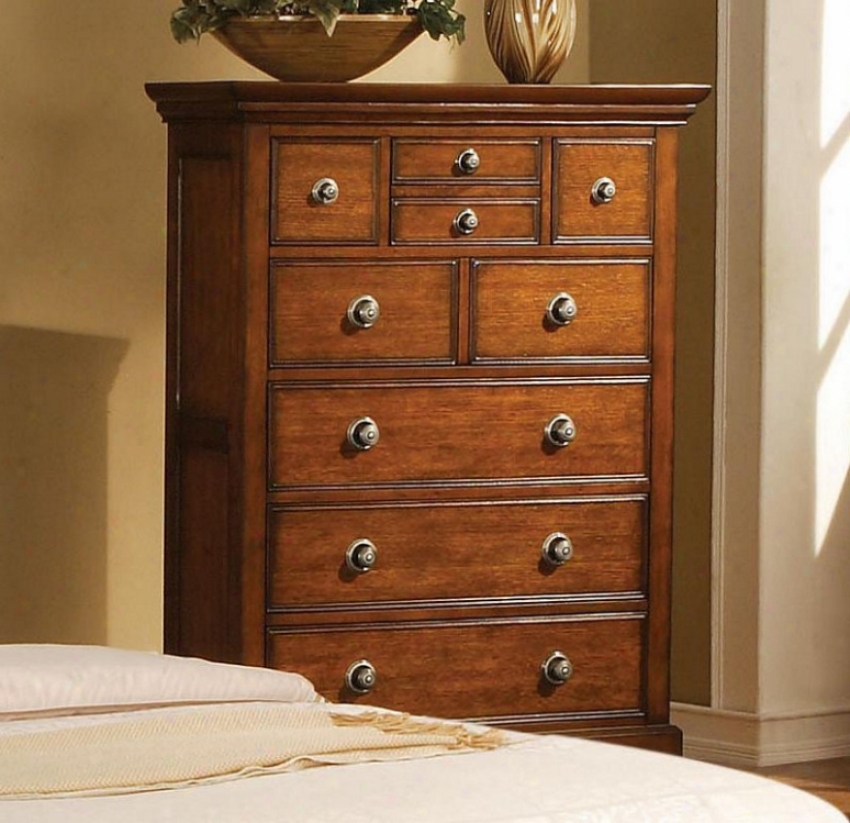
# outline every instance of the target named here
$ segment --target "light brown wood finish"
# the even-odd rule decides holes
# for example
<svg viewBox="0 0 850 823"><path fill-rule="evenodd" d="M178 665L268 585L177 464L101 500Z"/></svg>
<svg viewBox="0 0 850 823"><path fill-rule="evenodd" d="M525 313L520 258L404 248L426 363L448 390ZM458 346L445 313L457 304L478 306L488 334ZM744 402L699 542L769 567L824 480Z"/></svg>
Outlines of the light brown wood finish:
<svg viewBox="0 0 850 823"><path fill-rule="evenodd" d="M850 818L850 758L838 758L834 759L758 768L755 770L758 774L782 782L813 794L832 804Z"/></svg>
<svg viewBox="0 0 850 823"><path fill-rule="evenodd" d="M361 262L335 260L318 262L287 261L272 264L270 295L271 302L270 361L272 366L323 364L361 365L365 363L432 362L453 363L456 359L457 265L455 261L440 262L406 261L402 264L383 261ZM352 302L367 296L375 299L379 308L378 320L369 328L360 327L348 317L348 309Z"/></svg>
<svg viewBox="0 0 850 823"><path fill-rule="evenodd" d="M646 380L593 383L515 384L486 383L420 385L400 382L353 387L337 384L273 384L270 391L269 447L270 487L277 488L304 486L398 484L537 478L541 480L583 476L600 477L638 477L646 475L648 448L647 414L648 388ZM361 417L371 417L380 429L380 442L369 451L359 451L346 441L348 426ZM577 429L576 439L567 447L553 447L544 438L545 427L557 414L569 414Z"/></svg>
<svg viewBox="0 0 850 823"><path fill-rule="evenodd" d="M452 244L461 243L468 245L503 243L537 244L540 235L539 214L539 199L492 199L484 200L474 197L453 200L416 198L394 199L392 205L392 242L398 244ZM474 211L480 222L475 231L465 236L457 228L457 218L466 210Z"/></svg>
<svg viewBox="0 0 850 823"><path fill-rule="evenodd" d="M670 751L680 751L680 733L669 724L669 619L676 132L708 90L701 87L484 87L211 83L149 86L169 127L169 231L166 550L166 648L169 652L304 670L331 699L350 699L341 680L349 663L368 654L379 671L379 687L363 699L421 713L484 718L527 730L573 732ZM374 570L358 575L343 571L345 550L358 537L374 540L380 555ZM376 418L381 443L366 453L345 446L346 429L361 414ZM575 295L580 314L568 327L547 328L545 304L560 289ZM378 298L382 318L371 329L352 329L345 316L351 300L364 293ZM570 535L575 555L560 568L541 566L541 542L554 531ZM546 686L539 665L556 648L571 656L576 674L563 686ZM564 449L546 445L543 427L559 412L573 416L579 435ZM593 205L587 188L602 175L616 178L619 200ZM481 225L468 237L451 229L459 208L480 208ZM324 176L339 182L340 198L322 206L311 197L312 186ZM457 174L457 155L469 147L478 151L483 163L472 174Z"/></svg>
<svg viewBox="0 0 850 823"><path fill-rule="evenodd" d="M350 627L292 634L276 630L270 635L271 664L280 667L293 666L314 682L320 691L336 700L366 702L421 714L494 720L515 714L518 706L527 714L575 714L592 713L602 717L609 712L640 711L641 705L642 616L619 616L615 618L550 618L509 623L500 621L448 624L417 623L384 628ZM378 686L366 696L360 698L342 685L345 672L352 663L366 658L377 670ZM553 651L563 651L575 668L567 689L553 686L541 680L540 666Z"/></svg>
<svg viewBox="0 0 850 823"><path fill-rule="evenodd" d="M304 81L345 82L362 76L383 65L425 32L417 18L410 16L375 14L364 15L344 14L337 19L334 37L329 38L322 22L314 16L260 16L231 18L228 24L212 33L218 40L242 59L273 77L285 81Z"/></svg>
<svg viewBox="0 0 850 823"><path fill-rule="evenodd" d="M452 182L466 185L473 178L477 183L496 182L537 183L541 175L541 140L522 140L504 141L482 140L479 135L471 134L465 139L429 141L405 139L393 141L393 182L398 184L411 183ZM464 173L459 162L464 152L473 147L480 164L474 172Z"/></svg>
<svg viewBox="0 0 850 823"><path fill-rule="evenodd" d="M476 360L513 361L551 359L616 359L649 360L651 279L648 261L622 262L473 260L472 265L473 355ZM565 292L574 299L577 310L576 319L561 327L546 315L551 299Z"/></svg>
<svg viewBox="0 0 850 823"><path fill-rule="evenodd" d="M557 185L555 201L555 237L560 241L592 240L612 237L648 241L652 234L652 199L653 141L624 140L616 141L590 140L560 140L555 142ZM592 200L593 183L602 178L612 179L616 186L616 194L610 203L597 203Z"/></svg>
<svg viewBox="0 0 850 823"><path fill-rule="evenodd" d="M645 554L646 498L587 498L495 504L441 504L431 503L317 507L288 507L272 510L269 525L269 609L279 610L333 603L448 601L459 598L495 601L505 598L547 595L550 599L603 598L613 595L641 598L645 587ZM345 551L351 543L364 538L373 541L379 556L374 568L363 575L350 572L345 563ZM543 561L543 542L553 533L565 533L572 542L573 556L560 567Z"/></svg>
<svg viewBox="0 0 850 823"><path fill-rule="evenodd" d="M272 243L378 243L378 176L381 165L380 143L373 139L344 140L325 139L317 141L296 138L287 140L276 140L272 148L274 168L272 227ZM332 204L317 202L312 195L314 185L325 178L335 181L338 188L338 199Z"/></svg>

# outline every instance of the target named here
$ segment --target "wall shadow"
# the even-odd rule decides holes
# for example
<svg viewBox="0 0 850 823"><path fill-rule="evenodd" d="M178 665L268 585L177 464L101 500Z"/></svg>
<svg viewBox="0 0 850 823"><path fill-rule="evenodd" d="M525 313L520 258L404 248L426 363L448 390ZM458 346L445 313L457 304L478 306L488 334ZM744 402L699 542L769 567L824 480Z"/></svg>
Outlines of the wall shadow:
<svg viewBox="0 0 850 823"><path fill-rule="evenodd" d="M0 570L0 642L107 643L107 433L109 392L129 345L126 340L0 325Z"/></svg>
<svg viewBox="0 0 850 823"><path fill-rule="evenodd" d="M678 258L676 310L676 361L674 471L674 505L671 680L673 700L706 705L711 702L711 515L713 428L716 157L716 94L710 95L679 134L678 195ZM670 0L592 0L590 18L590 75L593 83L706 83L716 86L717 0L694 0L686 4Z"/></svg>

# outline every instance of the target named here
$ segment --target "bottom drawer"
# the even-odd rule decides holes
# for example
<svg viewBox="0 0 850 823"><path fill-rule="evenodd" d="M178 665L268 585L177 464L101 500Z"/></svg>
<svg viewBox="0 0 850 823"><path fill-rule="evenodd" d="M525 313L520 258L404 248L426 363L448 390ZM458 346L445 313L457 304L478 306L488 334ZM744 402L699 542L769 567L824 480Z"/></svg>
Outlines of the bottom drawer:
<svg viewBox="0 0 850 823"><path fill-rule="evenodd" d="M414 713L456 718L492 718L534 714L561 714L643 710L642 679L643 618L639 614L604 618L537 618L519 622L494 622L470 624L409 624L390 628L360 627L307 630L270 630L268 652L270 667L298 672L310 679L321 694L334 702L361 702ZM346 685L345 678L351 664L367 660L377 673L374 687L365 694L357 694ZM572 673L565 684L552 686L542 674L541 665L555 650L564 653L572 665Z"/></svg>

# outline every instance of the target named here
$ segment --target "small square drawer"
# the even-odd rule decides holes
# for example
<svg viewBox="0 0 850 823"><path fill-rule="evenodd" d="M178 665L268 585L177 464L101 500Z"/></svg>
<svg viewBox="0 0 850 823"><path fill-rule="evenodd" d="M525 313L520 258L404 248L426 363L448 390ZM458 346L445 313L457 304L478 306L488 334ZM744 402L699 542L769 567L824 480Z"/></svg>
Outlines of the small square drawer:
<svg viewBox="0 0 850 823"><path fill-rule="evenodd" d="M535 199L455 199L403 198L392 201L392 242L399 245L420 243L439 244L535 244L539 242L539 201Z"/></svg>
<svg viewBox="0 0 850 823"><path fill-rule="evenodd" d="M650 355L651 282L649 261L564 260L555 261L488 260L472 262L472 305L471 348L473 361L521 361L618 359L647 361Z"/></svg>
<svg viewBox="0 0 850 823"><path fill-rule="evenodd" d="M457 264L452 261L405 261L401 263L382 261L292 261L274 262L271 271L270 294L270 367L294 365L347 365L409 363L454 363L456 356Z"/></svg>
<svg viewBox="0 0 850 823"><path fill-rule="evenodd" d="M447 381L376 383L353 386L342 383L272 383L269 391L269 482L272 489L335 486L418 486L449 481L478 484L487 481L581 477L646 477L647 468L648 377L569 380L477 382Z"/></svg>
<svg viewBox="0 0 850 823"><path fill-rule="evenodd" d="M362 629L338 627L302 633L292 630L271 630L268 644L269 666L303 673L324 697L335 702L363 702L396 710L454 718L493 718L515 716L520 705L524 714L573 714L644 710L642 679L644 619L636 614L622 617L578 618L551 616L523 622L491 621L474 624L409 624L403 627ZM542 672L556 651L567 657L568 667L551 673L564 678L564 683L551 683ZM372 685L361 678L364 663L374 672Z"/></svg>
<svg viewBox="0 0 850 823"><path fill-rule="evenodd" d="M494 501L485 505L470 503L405 503L330 505L291 505L272 509L269 516L268 607L272 612L332 604L443 602L455 599L485 601L502 598L561 597L609 597L613 594L638 596L645 591L645 558L647 499L643 497Z"/></svg>
<svg viewBox="0 0 850 823"><path fill-rule="evenodd" d="M519 183L534 184L540 181L541 155L540 140L483 140L479 139L459 140L428 140L398 139L393 142L393 182L399 184L434 183Z"/></svg>
<svg viewBox="0 0 850 823"><path fill-rule="evenodd" d="M654 144L651 140L624 140L617 141L561 140L555 141L555 177L553 193L553 235L555 242L649 242L652 236L653 210L652 178L653 174Z"/></svg>
<svg viewBox="0 0 850 823"><path fill-rule="evenodd" d="M379 232L378 194L379 190L380 140L285 139L281 138L272 141L272 177L271 242L277 244L329 244L334 243L377 244Z"/></svg>

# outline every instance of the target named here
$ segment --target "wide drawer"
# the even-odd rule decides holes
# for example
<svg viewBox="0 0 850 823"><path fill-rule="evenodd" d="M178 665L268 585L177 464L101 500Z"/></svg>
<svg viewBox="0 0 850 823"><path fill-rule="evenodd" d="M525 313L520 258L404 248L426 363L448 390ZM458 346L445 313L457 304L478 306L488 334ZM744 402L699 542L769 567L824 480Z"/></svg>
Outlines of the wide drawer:
<svg viewBox="0 0 850 823"><path fill-rule="evenodd" d="M453 362L455 355L457 284L457 265L453 262L415 262L393 263L373 261L311 262L290 261L272 265L270 299L270 362L272 366L377 362Z"/></svg>
<svg viewBox="0 0 850 823"><path fill-rule="evenodd" d="M361 387L339 383L271 384L269 402L269 481L272 488L333 485L419 484L437 481L467 482L534 478L646 476L647 469L647 428L648 378L584 380L374 383ZM569 416L575 436L570 444L559 448L549 443L546 428ZM366 451L352 445L367 426L379 441Z"/></svg>
<svg viewBox="0 0 850 823"><path fill-rule="evenodd" d="M471 346L473 359L498 361L564 359L648 359L650 352L651 283L649 262L645 260L630 262L590 261L472 261L472 325Z"/></svg>
<svg viewBox="0 0 850 823"><path fill-rule="evenodd" d="M272 142L271 242L277 244L329 244L333 243L377 244L379 235L379 211L380 141L376 139L299 139L277 139Z"/></svg>
<svg viewBox="0 0 850 823"><path fill-rule="evenodd" d="M539 242L539 201L535 199L462 199L400 198L392 201L392 242L396 244L426 243L433 244L533 244Z"/></svg>
<svg viewBox="0 0 850 823"><path fill-rule="evenodd" d="M654 144L649 140L624 140L619 141L559 140L555 142L554 221L553 235L556 242L649 242L652 235L653 192L652 187Z"/></svg>
<svg viewBox="0 0 850 823"><path fill-rule="evenodd" d="M541 156L541 144L539 140L486 140L471 138L467 139L435 140L399 139L393 141L393 182L400 184L419 183L484 183L488 182L535 183L540 180Z"/></svg>
<svg viewBox="0 0 850 823"><path fill-rule="evenodd" d="M601 619L568 619L553 617L525 622L501 622L458 624L410 624L396 628L343 628L269 633L269 664L275 668L297 671L312 681L320 694L333 701L373 703L391 709L455 718L489 718L552 713L565 714L589 712L640 711L643 707L642 682L643 618L633 616ZM376 671L376 686L366 694L358 695L345 685L345 676L350 666L365 659ZM551 685L542 675L541 666L556 650L566 655L572 665L572 677L563 685Z"/></svg>
<svg viewBox="0 0 850 823"><path fill-rule="evenodd" d="M489 599L561 595L583 597L642 592L645 587L646 498L543 500L529 502L453 503L421 503L343 506L293 506L271 510L269 520L269 609L273 611L327 604L363 604L373 602L446 601L454 599ZM371 543L376 559L365 563L359 552ZM558 555L556 547L569 545L569 556Z"/></svg>

